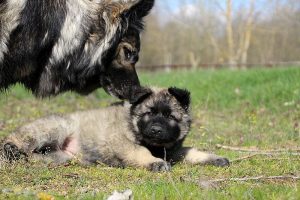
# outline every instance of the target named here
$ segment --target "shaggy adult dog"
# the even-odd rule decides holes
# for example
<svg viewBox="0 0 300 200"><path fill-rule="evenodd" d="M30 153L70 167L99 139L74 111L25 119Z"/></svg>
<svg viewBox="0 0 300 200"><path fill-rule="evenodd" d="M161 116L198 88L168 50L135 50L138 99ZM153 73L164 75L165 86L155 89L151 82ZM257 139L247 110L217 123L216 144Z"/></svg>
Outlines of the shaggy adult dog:
<svg viewBox="0 0 300 200"><path fill-rule="evenodd" d="M40 159L53 161L59 163L65 162L75 157L84 163L94 163L101 162L111 166L122 166L144 167L154 171L166 171L170 170L170 166L169 162L176 162L181 160L185 160L189 163L196 164L212 164L218 166L225 166L229 165L229 161L225 158L220 157L216 155L202 152L190 147L183 147L182 144L190 129L191 121L189 109L190 99L188 91L176 88L162 89L144 89L138 88L132 92L131 105L117 105L106 108L88 111L78 112L63 116L52 116L37 120L22 127L8 137L4 144L4 152L7 158L11 160L16 160L28 156Z"/></svg>
<svg viewBox="0 0 300 200"><path fill-rule="evenodd" d="M86 94L100 87L104 88L109 94L126 99L131 86L139 86L139 81L135 69L135 64L138 59L138 53L140 49L140 32L143 28L142 18L147 15L153 6L155 0L28 0L0 0L0 91L7 89L11 84L20 83L33 92L36 96L43 97L54 95L70 90ZM123 57L121 63L116 57Z"/></svg>

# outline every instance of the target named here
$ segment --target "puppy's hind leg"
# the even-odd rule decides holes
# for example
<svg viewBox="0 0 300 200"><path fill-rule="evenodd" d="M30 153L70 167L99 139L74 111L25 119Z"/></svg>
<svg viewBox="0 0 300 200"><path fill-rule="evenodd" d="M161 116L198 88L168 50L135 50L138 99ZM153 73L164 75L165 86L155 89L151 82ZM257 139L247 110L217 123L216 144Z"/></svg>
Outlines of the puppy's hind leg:
<svg viewBox="0 0 300 200"><path fill-rule="evenodd" d="M6 142L8 143L5 143L3 147L3 151L4 155L10 162L14 160L19 160L23 158L26 160L27 160L28 155L23 151L18 148L15 144L11 142Z"/></svg>
<svg viewBox="0 0 300 200"><path fill-rule="evenodd" d="M47 155L56 151L59 149L59 144L57 140L56 139L52 140L51 135L51 134L44 135L44 139L43 137L42 139L40 135L30 131L26 132L18 130L17 132L12 134L5 139L3 146L3 151L4 155L10 162L15 161L22 159L28 160L26 159L29 157L39 158L39 156L32 156L35 155Z"/></svg>
<svg viewBox="0 0 300 200"><path fill-rule="evenodd" d="M191 147L183 147L174 153L171 158L173 160L176 162L177 161L183 160L191 164L192 164L212 165L222 167L229 166L230 164L229 160L227 158L221 157L217 155L208 153L207 152L203 152Z"/></svg>
<svg viewBox="0 0 300 200"><path fill-rule="evenodd" d="M49 155L58 151L68 145L67 139L73 131L72 126L68 119L58 116L51 116L46 118L40 119L21 127L14 133L8 136L3 145L4 155L7 159L11 161L20 159L24 157L35 155Z"/></svg>

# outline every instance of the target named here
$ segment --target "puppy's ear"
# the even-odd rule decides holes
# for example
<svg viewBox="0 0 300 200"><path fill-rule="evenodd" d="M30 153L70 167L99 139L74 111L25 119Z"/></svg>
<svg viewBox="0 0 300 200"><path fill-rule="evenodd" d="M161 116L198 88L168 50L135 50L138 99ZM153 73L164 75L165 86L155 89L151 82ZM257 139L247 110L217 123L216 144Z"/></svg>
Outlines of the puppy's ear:
<svg viewBox="0 0 300 200"><path fill-rule="evenodd" d="M150 11L154 5L155 0L132 0L127 3L131 5L130 6L128 10L127 9L125 13L123 13L127 16L134 17L138 19L140 19L144 17L149 14Z"/></svg>
<svg viewBox="0 0 300 200"><path fill-rule="evenodd" d="M140 103L150 96L152 94L152 90L148 88L144 87L135 87L131 90L131 94L129 99L129 103L135 105L136 105Z"/></svg>
<svg viewBox="0 0 300 200"><path fill-rule="evenodd" d="M190 93L189 91L185 89L181 89L174 87L170 87L169 89L168 87L168 92L176 98L176 99L185 110L187 110L189 108L190 102Z"/></svg>

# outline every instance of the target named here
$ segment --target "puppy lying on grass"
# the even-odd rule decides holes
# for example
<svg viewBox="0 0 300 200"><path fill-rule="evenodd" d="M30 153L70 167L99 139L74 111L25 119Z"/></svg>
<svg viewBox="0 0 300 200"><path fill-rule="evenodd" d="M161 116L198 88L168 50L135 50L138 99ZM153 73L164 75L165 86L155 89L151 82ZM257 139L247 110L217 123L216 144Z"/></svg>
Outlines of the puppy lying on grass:
<svg viewBox="0 0 300 200"><path fill-rule="evenodd" d="M21 127L7 138L3 147L5 156L10 160L17 160L27 156L37 159L49 160L56 163L64 163L73 158L77 158L83 163L94 163L101 162L110 166L123 167L129 166L136 167L143 167L153 171L168 171L171 169L170 162L175 163L182 160L192 164L210 164L218 166L229 166L229 160L215 155L199 151L194 148L182 146L184 140L190 130L191 118L189 110L190 100L190 93L186 90L176 88L160 89L139 88L132 91L130 104L118 105L100 109L73 113L68 115L62 116L55 115L40 119Z"/></svg>

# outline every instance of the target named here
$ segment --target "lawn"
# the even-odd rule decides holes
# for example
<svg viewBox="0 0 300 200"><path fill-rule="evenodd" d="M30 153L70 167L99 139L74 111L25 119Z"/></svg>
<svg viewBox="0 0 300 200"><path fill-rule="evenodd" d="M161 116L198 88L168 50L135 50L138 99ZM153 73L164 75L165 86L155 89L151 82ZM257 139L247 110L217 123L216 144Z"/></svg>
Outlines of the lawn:
<svg viewBox="0 0 300 200"><path fill-rule="evenodd" d="M171 72L139 73L142 84L167 87L172 86L184 87L190 90L192 94L193 125L192 130L185 144L213 152L226 157L233 161L229 168L221 168L209 166L192 166L182 163L175 165L170 173L153 173L143 169L120 169L110 168L103 165L91 166L82 166L75 162L63 166L49 165L33 162L23 162L9 165L0 161L0 199L33 199L39 196L45 199L52 196L58 199L104 199L115 190L132 189L135 199L300 199L300 180L294 180L288 177L300 177L300 68L290 67L290 68L238 70L234 71L225 69L217 70L177 71ZM55 113L66 113L74 111L100 107L108 105L117 100L110 97L100 90L86 97L70 93L66 93L58 97L41 100L36 99L20 86L16 86L8 92L0 94L0 140L20 125L40 117ZM243 181L239 178L260 177L256 180ZM255 152L243 152L241 148L259 150ZM240 151L225 149L225 146L240 148ZM286 177L266 179L261 177L282 176ZM217 144L221 144L224 148L218 148ZM220 181L212 182L217 179L224 179ZM282 152L271 151L276 149Z"/></svg>

